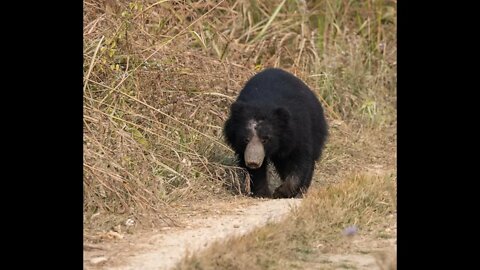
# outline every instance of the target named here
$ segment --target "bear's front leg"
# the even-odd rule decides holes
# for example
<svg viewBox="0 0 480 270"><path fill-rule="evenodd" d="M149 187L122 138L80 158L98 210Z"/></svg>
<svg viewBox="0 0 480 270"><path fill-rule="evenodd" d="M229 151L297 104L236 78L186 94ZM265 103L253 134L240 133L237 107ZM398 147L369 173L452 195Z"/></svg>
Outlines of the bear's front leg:
<svg viewBox="0 0 480 270"><path fill-rule="evenodd" d="M281 167L279 166L280 169L278 169L282 177L283 183L275 190L273 194L273 198L291 198L295 197L301 193L306 191L310 185L313 174L314 166L314 162L305 161L297 164L293 162L289 162L291 166L285 166L285 164Z"/></svg>
<svg viewBox="0 0 480 270"><path fill-rule="evenodd" d="M280 198L292 198L296 196L299 190L300 184L301 181L299 176L295 174L294 174L287 176L284 182L278 187L276 189L273 194L273 198L275 199Z"/></svg>
<svg viewBox="0 0 480 270"><path fill-rule="evenodd" d="M260 168L256 169L247 169L250 176L251 182L251 190L253 194L254 197L258 197L271 198L271 192L268 186L267 175L267 170L266 161Z"/></svg>

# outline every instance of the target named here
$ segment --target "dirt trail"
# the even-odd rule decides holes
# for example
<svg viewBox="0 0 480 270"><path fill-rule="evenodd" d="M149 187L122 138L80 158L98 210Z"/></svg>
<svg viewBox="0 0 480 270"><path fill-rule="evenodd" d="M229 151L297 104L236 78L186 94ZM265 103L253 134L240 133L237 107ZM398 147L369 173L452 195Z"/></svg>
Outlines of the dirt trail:
<svg viewBox="0 0 480 270"><path fill-rule="evenodd" d="M133 247L141 245L146 246L143 250L120 251L114 255L110 253L101 251L84 253L86 262L85 269L110 269L114 270L141 269L170 269L185 255L187 251L193 251L208 247L214 241L232 236L245 234L257 227L262 226L270 222L274 222L278 221L287 214L292 208L300 205L301 199L279 199L277 200L258 201L250 206L237 209L231 214L216 216L208 216L190 221L187 227L168 231L161 232L137 238L134 242L128 244Z"/></svg>

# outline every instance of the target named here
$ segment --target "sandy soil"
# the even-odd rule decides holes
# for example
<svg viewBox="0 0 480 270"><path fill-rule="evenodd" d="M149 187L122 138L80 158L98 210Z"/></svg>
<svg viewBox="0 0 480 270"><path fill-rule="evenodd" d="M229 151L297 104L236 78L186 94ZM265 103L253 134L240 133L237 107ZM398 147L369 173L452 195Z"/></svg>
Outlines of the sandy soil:
<svg viewBox="0 0 480 270"><path fill-rule="evenodd" d="M278 200L260 200L253 202L251 206L238 208L225 215L209 215L196 217L187 222L187 226L180 228L165 228L161 231L141 234L116 243L104 243L100 245L86 245L84 249L84 269L116 269L120 270L135 269L170 269L188 252L195 251L207 247L216 240L235 235L239 235L247 233L259 226L265 225L269 222L277 222L293 208L300 204L301 199L282 199Z"/></svg>

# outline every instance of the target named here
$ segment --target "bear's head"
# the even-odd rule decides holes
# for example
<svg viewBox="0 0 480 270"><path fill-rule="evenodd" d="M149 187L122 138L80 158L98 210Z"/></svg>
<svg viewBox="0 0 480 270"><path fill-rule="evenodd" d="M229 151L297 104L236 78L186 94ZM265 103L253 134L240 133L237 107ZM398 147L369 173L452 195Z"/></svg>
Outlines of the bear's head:
<svg viewBox="0 0 480 270"><path fill-rule="evenodd" d="M273 107L269 108L261 107L239 101L232 104L230 118L227 122L226 133L229 143L238 154L243 153L243 159L247 167L251 169L256 169L262 166L266 158L286 156L294 146L291 114L285 107Z"/></svg>

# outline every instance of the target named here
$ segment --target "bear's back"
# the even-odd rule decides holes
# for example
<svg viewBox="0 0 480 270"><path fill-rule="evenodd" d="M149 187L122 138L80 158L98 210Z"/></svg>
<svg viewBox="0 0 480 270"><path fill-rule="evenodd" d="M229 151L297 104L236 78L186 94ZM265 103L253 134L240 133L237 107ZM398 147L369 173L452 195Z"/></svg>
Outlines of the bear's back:
<svg viewBox="0 0 480 270"><path fill-rule="evenodd" d="M302 100L316 98L307 86L299 79L293 75L283 70L275 68L268 68L255 75L246 83L239 96L238 100L249 102L259 101L260 102L264 101L270 104L273 102L278 103L276 102L284 103L283 100L299 99Z"/></svg>

